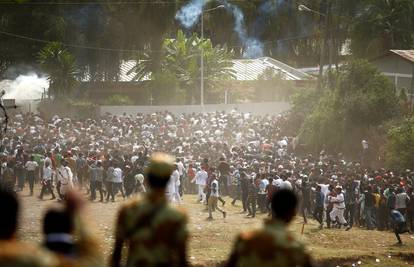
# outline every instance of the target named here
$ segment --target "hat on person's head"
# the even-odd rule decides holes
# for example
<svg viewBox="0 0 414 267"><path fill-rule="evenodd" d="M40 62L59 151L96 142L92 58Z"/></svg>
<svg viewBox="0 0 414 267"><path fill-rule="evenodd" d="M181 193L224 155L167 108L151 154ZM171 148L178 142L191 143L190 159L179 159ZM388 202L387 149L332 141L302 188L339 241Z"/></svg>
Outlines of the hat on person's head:
<svg viewBox="0 0 414 267"><path fill-rule="evenodd" d="M154 153L151 157L149 164L146 171L148 175L152 175L156 177L161 178L169 179L169 178L171 174L174 170L175 159L173 156L163 153Z"/></svg>

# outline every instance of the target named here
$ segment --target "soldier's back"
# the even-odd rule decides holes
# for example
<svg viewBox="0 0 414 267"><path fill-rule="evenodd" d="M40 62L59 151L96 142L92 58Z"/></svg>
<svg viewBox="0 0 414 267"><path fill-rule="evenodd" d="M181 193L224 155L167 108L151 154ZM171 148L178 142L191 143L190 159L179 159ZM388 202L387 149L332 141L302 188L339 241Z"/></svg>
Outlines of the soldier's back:
<svg viewBox="0 0 414 267"><path fill-rule="evenodd" d="M249 266L264 267L273 266L282 267L305 266L309 266L310 262L310 258L305 249L304 245L294 237L294 235L287 230L285 224L279 221L270 221L265 224L264 229L242 233L237 238L234 249L229 261L228 266L232 266L245 267Z"/></svg>
<svg viewBox="0 0 414 267"><path fill-rule="evenodd" d="M186 227L187 218L184 213L169 206L165 199L159 199L157 200L151 199L151 195L148 195L141 199L136 199L131 201L122 207L119 215L117 235L122 236L127 240L129 246L127 266L180 266L181 261L180 256L176 254L185 245L188 235Z"/></svg>

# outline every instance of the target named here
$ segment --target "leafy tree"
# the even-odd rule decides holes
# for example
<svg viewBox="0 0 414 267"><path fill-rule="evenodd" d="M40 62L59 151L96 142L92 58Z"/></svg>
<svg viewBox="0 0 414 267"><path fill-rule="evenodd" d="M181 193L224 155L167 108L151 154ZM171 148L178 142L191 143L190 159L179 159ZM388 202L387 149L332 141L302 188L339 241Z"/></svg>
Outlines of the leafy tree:
<svg viewBox="0 0 414 267"><path fill-rule="evenodd" d="M414 118L412 117L407 119L406 119L401 123L391 128L388 133L388 137L386 147L386 165L391 168L397 168L401 170L408 168L410 169L414 169Z"/></svg>
<svg viewBox="0 0 414 267"><path fill-rule="evenodd" d="M389 49L409 49L413 47L414 43L414 1L410 0L364 0L360 6L358 14L355 19L351 36L351 48L354 56L358 57L362 56L368 58L377 56L382 54Z"/></svg>
<svg viewBox="0 0 414 267"><path fill-rule="evenodd" d="M301 129L301 136L309 146L315 150L319 150L323 148L327 149L333 152L344 152L355 155L359 151L360 145L360 141L365 138L369 133L370 129L378 126L399 114L400 110L398 103L398 98L395 94L392 86L387 79L373 66L366 61L360 60L356 60L345 65L340 71L337 78L337 84L333 90L325 90L318 103L306 119ZM300 108L294 106L294 110L300 110Z"/></svg>
<svg viewBox="0 0 414 267"><path fill-rule="evenodd" d="M39 52L38 57L38 61L40 65L44 72L48 73L49 89L49 99L51 95L56 98L60 98L64 96L69 94L75 85L77 81L76 82L77 69L75 59L67 50L62 44L55 42L47 45Z"/></svg>
<svg viewBox="0 0 414 267"><path fill-rule="evenodd" d="M194 34L187 38L180 29L174 39L165 39L162 47L162 51L160 59L160 69L152 74L151 70L152 58L149 58L149 54L145 54L143 59L137 60L137 64L128 73L135 73L135 80L141 80L149 75L152 79L161 78L160 72L169 73L177 78L177 85L184 94L186 103L190 103L199 99L200 83L200 58L201 48L203 48L204 66L204 83L206 98L215 96L214 88L221 88L220 83L224 80L228 80L234 77L234 71L231 69L232 65L231 59L233 54L224 47L218 46L214 46L208 38L203 40ZM156 99L161 97L161 92L157 92ZM162 93L170 95L167 91ZM164 79L167 76L163 75Z"/></svg>

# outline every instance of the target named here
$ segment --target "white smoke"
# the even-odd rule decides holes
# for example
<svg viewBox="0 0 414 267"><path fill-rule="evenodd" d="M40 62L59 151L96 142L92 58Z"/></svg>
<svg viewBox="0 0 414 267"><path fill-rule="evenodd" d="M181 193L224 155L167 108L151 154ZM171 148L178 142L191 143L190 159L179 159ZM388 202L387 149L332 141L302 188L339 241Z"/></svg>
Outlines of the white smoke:
<svg viewBox="0 0 414 267"><path fill-rule="evenodd" d="M223 4L227 11L233 15L235 23L234 26L234 30L237 34L244 48L243 57L250 58L255 58L263 56L264 52L263 53L264 48L263 43L258 39L253 37L249 37L246 30L245 25L245 20L244 15L241 9L237 6L226 1L227 0L223 0L219 2ZM210 0L191 0L188 4L184 5L176 14L175 18L179 21L181 25L188 29L194 26L199 20L205 6Z"/></svg>
<svg viewBox="0 0 414 267"><path fill-rule="evenodd" d="M246 30L245 25L245 20L244 15L241 9L237 6L226 1L225 2L225 6L228 11L231 12L235 20L234 29L243 45L244 50L243 57L249 58L253 58L262 57L264 53L263 48L263 43L258 39L253 37L249 37Z"/></svg>
<svg viewBox="0 0 414 267"><path fill-rule="evenodd" d="M176 14L175 18L187 29L193 27L199 19L204 7L207 3L209 1L199 0L191 0L188 4L182 7Z"/></svg>
<svg viewBox="0 0 414 267"><path fill-rule="evenodd" d="M0 91L4 89L6 93L3 98L6 99L16 99L16 101L21 100L30 100L41 99L43 93L48 90L49 84L47 77L43 76L39 76L38 74L34 73L28 73L30 74L20 75L14 80L4 80L0 81Z"/></svg>

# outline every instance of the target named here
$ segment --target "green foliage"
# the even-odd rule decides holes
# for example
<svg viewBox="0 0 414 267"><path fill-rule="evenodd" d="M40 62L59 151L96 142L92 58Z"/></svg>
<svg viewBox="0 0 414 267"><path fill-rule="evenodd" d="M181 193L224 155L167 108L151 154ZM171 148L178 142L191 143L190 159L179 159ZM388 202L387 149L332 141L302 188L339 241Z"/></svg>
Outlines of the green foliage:
<svg viewBox="0 0 414 267"><path fill-rule="evenodd" d="M414 117L406 119L401 123L391 128L388 132L388 136L386 148L386 165L391 168L396 168L402 170L407 168L414 169Z"/></svg>
<svg viewBox="0 0 414 267"><path fill-rule="evenodd" d="M411 49L414 44L414 1L410 0L366 0L361 2L360 7L361 13L354 19L351 35L351 47L352 51L356 57L363 57L370 58L381 55L386 51L390 49Z"/></svg>
<svg viewBox="0 0 414 267"><path fill-rule="evenodd" d="M359 151L360 145L360 141L368 135L371 128L376 127L399 114L400 110L398 103L398 98L395 94L392 86L385 77L380 74L375 68L366 61L358 60L346 64L340 71L337 78L337 83L335 87L332 91L326 89L321 92L323 95L315 107L315 100L317 99L313 93L295 99L293 111L300 112L307 112L314 107L305 120L301 130L301 137L314 150L326 149L332 152L337 152L341 151L354 155ZM303 107L297 106L302 103L306 102L307 97L310 99L309 104Z"/></svg>
<svg viewBox="0 0 414 267"><path fill-rule="evenodd" d="M168 88L162 89L154 89L154 97L158 103L165 103L165 98L172 100L173 94L176 89L183 94L180 98L184 98L186 103L191 103L199 99L200 83L200 60L201 50L203 50L204 66L204 83L206 99L210 95L214 95L214 88L220 88L220 82L224 80L229 80L234 77L231 59L233 54L224 47L218 46L213 46L211 40L207 39L203 40L194 34L187 38L183 31L179 30L175 38L171 39L165 39L162 45L159 68L154 73L151 67L153 60L148 53L144 53L141 59L137 59L137 63L128 73L135 73L134 80L141 80L146 77L152 77L155 85L161 84L161 86L168 85L164 81L169 79L171 82L170 88L171 92L167 92ZM161 79L161 81L156 81L156 79Z"/></svg>
<svg viewBox="0 0 414 267"><path fill-rule="evenodd" d="M132 105L134 104L133 101L126 96L117 94L111 96L106 99L104 104L106 105L123 106L128 105Z"/></svg>
<svg viewBox="0 0 414 267"><path fill-rule="evenodd" d="M38 61L43 71L47 73L48 77L49 85L49 94L57 98L61 98L68 95L76 84L77 67L76 66L75 59L67 50L61 43L54 42L46 45L38 54Z"/></svg>

